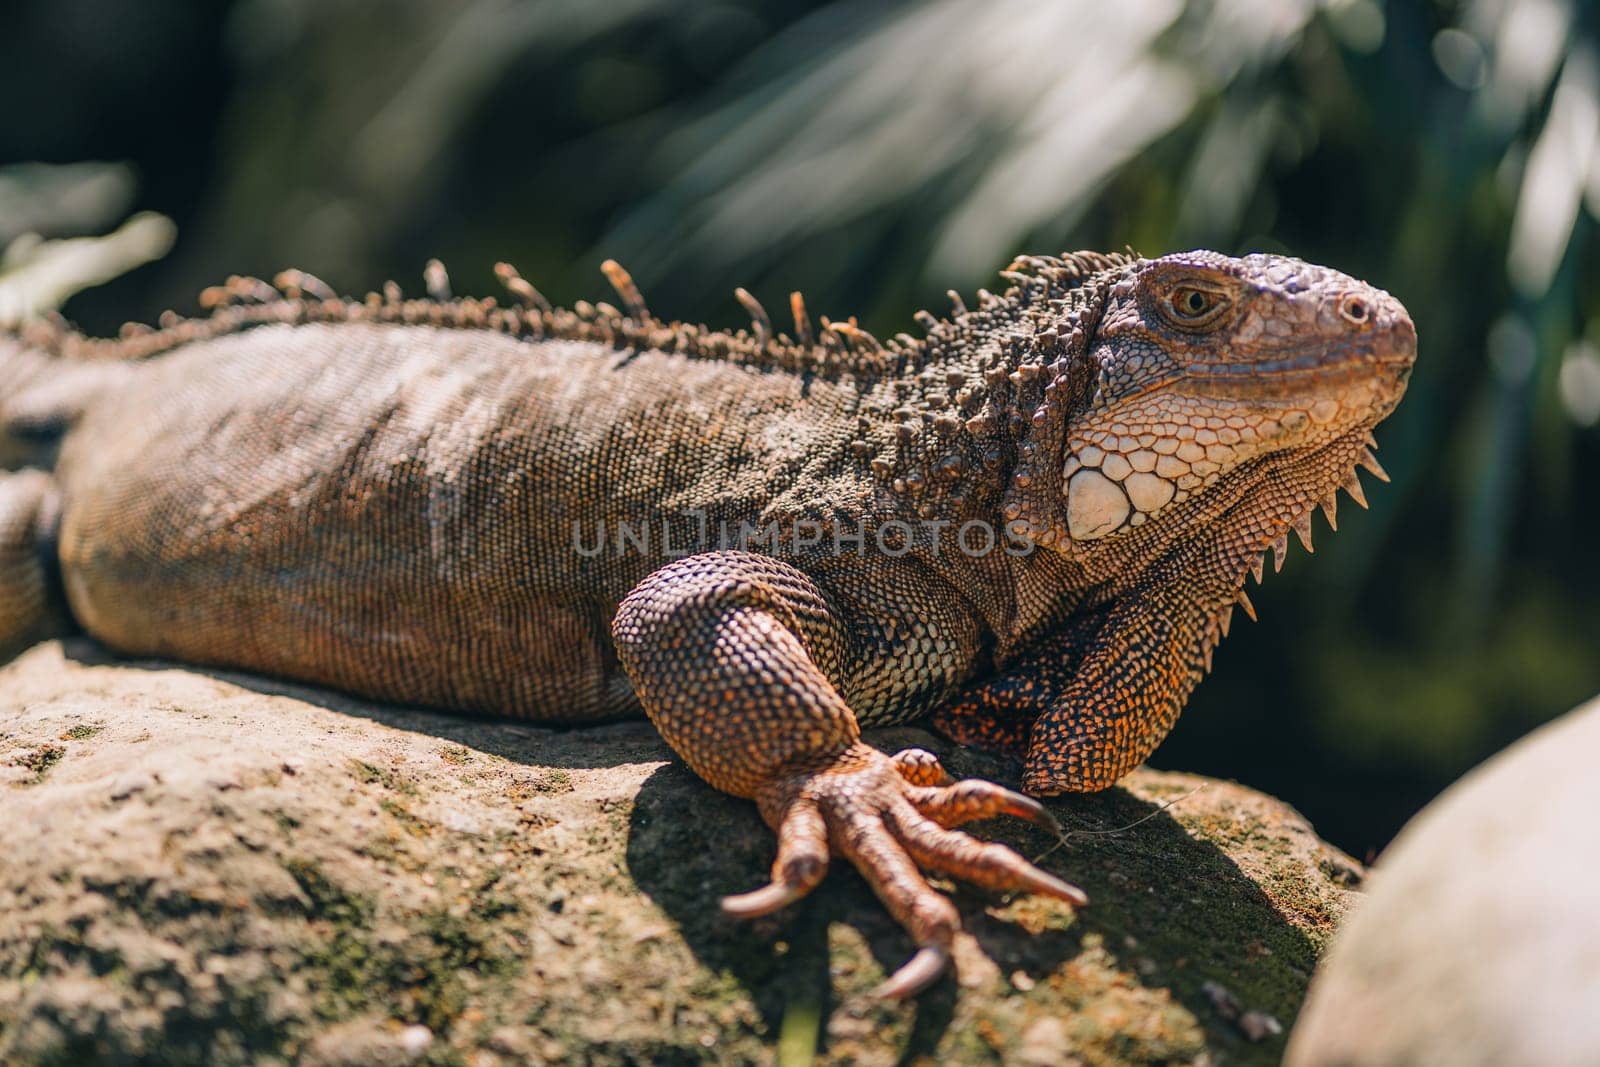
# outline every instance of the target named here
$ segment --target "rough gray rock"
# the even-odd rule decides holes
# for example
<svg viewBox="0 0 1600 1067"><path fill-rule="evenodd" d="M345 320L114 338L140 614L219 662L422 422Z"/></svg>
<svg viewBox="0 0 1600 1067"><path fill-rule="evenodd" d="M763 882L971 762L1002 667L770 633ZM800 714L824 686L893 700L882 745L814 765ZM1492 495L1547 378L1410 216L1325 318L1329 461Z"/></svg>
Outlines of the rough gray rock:
<svg viewBox="0 0 1600 1067"><path fill-rule="evenodd" d="M0 672L0 1062L304 1063L767 1062L816 1050L819 1062L1273 1063L1283 1050L1262 1017L1291 1022L1316 959L1363 873L1283 804L1231 784L1141 769L1121 790L1052 804L1073 835L1041 862L1087 888L1095 903L1077 917L1057 902L954 891L969 932L957 944L957 975L909 1005L878 1004L865 996L912 948L853 872L836 870L812 899L750 927L719 918L717 896L759 885L771 858L771 837L748 804L714 793L673 760L646 723L561 732L384 707L286 684L109 659L90 641L37 646ZM874 737L883 747L920 743L942 751L955 771L1014 777L1015 769L901 729ZM977 830L1037 856L1052 844L1032 826L992 823Z"/></svg>
<svg viewBox="0 0 1600 1067"><path fill-rule="evenodd" d="M1595 884L1600 870L1600 777L1594 766L1600 747L1600 698L1530 735L1466 776L1410 822L1374 868L1370 894L1341 935L1314 985L1287 1057L1297 1067L1406 1065L1584 1067L1600 1064L1600 907Z"/></svg>

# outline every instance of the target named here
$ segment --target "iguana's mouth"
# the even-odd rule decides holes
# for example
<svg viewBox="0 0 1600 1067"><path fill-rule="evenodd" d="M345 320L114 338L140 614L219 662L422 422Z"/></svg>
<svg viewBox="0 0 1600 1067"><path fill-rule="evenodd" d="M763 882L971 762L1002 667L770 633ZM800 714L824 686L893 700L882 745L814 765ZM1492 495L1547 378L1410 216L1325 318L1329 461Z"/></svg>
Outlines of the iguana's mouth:
<svg viewBox="0 0 1600 1067"><path fill-rule="evenodd" d="M1347 347L1301 352L1278 359L1258 359L1241 362L1223 361L1197 361L1185 365L1185 375L1188 380L1236 380L1240 378L1262 379L1281 376L1337 378L1380 370L1398 376L1403 383L1414 363L1414 352L1363 346L1354 350Z"/></svg>
<svg viewBox="0 0 1600 1067"><path fill-rule="evenodd" d="M1231 403L1280 401L1295 406L1340 399L1354 410L1364 396L1373 409L1369 415L1373 423L1391 410L1403 395L1414 364L1411 353L1394 348L1387 350L1367 347L1319 351L1244 363L1198 362L1187 365L1179 387L1193 394L1208 395Z"/></svg>
<svg viewBox="0 0 1600 1067"><path fill-rule="evenodd" d="M1317 348L1288 350L1278 358L1257 358L1242 360L1196 360L1185 365L1185 373L1190 380L1287 377L1298 378L1340 379L1380 371L1393 375L1402 386L1408 377L1416 356L1416 332L1409 319L1401 318L1388 325L1363 332L1359 337Z"/></svg>

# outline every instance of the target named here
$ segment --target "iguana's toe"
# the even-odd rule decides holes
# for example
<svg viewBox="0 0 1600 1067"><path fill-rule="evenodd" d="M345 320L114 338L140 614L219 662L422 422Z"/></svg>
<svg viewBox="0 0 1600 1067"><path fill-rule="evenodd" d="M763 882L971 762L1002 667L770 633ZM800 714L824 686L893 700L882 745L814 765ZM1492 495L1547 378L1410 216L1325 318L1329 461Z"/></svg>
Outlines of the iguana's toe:
<svg viewBox="0 0 1600 1067"><path fill-rule="evenodd" d="M735 918L754 918L769 914L803 897L815 887L826 873L830 857L826 824L815 802L802 796L789 804L778 827L778 855L772 867L772 882L766 887L747 893L725 897L721 902L723 912Z"/></svg>
<svg viewBox="0 0 1600 1067"><path fill-rule="evenodd" d="M919 748L907 748L895 753L891 758L900 774L911 784L919 786L941 786L950 784L954 780L943 767L937 755L925 749Z"/></svg>
<svg viewBox="0 0 1600 1067"><path fill-rule="evenodd" d="M978 840L946 826L999 814L1017 815L1053 826L1055 821L1033 800L987 782L968 780L946 785L913 784L950 781L936 759L925 753L889 757L866 745L858 744L776 781L757 798L765 817L778 829L778 850L770 886L723 900L724 912L737 917L763 916L800 898L822 879L831 853L849 859L919 947L915 956L876 990L879 996L897 998L913 995L938 978L949 964L951 944L961 922L953 904L927 884L921 869L953 875L994 890L1039 892L1081 907L1088 900L1080 890L1037 868L1006 847Z"/></svg>
<svg viewBox="0 0 1600 1067"><path fill-rule="evenodd" d="M887 828L881 810L859 809L843 820L834 835L836 849L853 863L894 918L907 929L920 951L875 991L877 995L894 998L916 994L937 978L948 964L951 943L960 927L960 916L952 903L929 886L904 846Z"/></svg>
<svg viewBox="0 0 1600 1067"><path fill-rule="evenodd" d="M917 811L945 828L952 828L969 822L1006 815L1031 821L1058 837L1063 833L1059 823L1041 803L1032 798L981 779L966 779L939 786L908 789L907 796Z"/></svg>
<svg viewBox="0 0 1600 1067"><path fill-rule="evenodd" d="M997 891L1023 891L1055 897L1078 908L1089 904L1087 895L1080 889L1038 868L1006 846L976 839L964 833L945 828L907 806L893 808L888 814L895 835L919 865Z"/></svg>
<svg viewBox="0 0 1600 1067"><path fill-rule="evenodd" d="M896 753L890 758L908 783L919 788L908 791L907 795L919 812L947 828L963 825L968 822L1005 815L1032 821L1059 837L1062 831L1057 821L1042 804L1032 798L981 779L956 780L944 769L935 753L919 748L907 748Z"/></svg>

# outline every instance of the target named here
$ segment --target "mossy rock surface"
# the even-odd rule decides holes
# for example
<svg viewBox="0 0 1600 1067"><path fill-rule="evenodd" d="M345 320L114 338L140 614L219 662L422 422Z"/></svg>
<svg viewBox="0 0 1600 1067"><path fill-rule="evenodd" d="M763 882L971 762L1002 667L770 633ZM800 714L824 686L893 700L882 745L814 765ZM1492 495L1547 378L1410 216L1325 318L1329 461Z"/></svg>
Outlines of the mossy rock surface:
<svg viewBox="0 0 1600 1067"><path fill-rule="evenodd" d="M841 865L809 900L751 926L720 918L717 897L763 883L773 844L751 805L713 792L676 761L644 722L564 732L387 707L244 676L112 660L88 640L40 645L0 671L0 1063L376 1063L1275 1063L1309 976L1363 873L1284 804L1234 784L1142 769L1110 793L1052 802L1071 835L1040 863L1086 888L1095 903L1077 916L1060 903L950 887L966 923L952 976L911 1004L878 1004L867 993L913 949L861 880ZM906 729L873 734L880 747L934 747L956 773L1015 779L1015 768ZM1053 844L1032 826L997 821L973 829L1036 857Z"/></svg>

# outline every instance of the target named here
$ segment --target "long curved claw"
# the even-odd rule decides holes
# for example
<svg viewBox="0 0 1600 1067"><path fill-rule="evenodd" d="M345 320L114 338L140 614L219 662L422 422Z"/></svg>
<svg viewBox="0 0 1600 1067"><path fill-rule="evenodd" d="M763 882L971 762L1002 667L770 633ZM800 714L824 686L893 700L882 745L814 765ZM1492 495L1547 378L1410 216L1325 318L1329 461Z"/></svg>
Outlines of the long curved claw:
<svg viewBox="0 0 1600 1067"><path fill-rule="evenodd" d="M802 898L809 889L798 885L775 882L751 892L723 897L719 904L724 914L734 919L751 919L766 916Z"/></svg>
<svg viewBox="0 0 1600 1067"><path fill-rule="evenodd" d="M950 954L947 948L936 944L923 947L905 964L871 992L873 996L882 999L902 999L916 995L937 979L949 966Z"/></svg>
<svg viewBox="0 0 1600 1067"><path fill-rule="evenodd" d="M896 835L919 866L951 875L980 886L1003 892L1024 891L1053 897L1076 907L1088 906L1089 898L1081 889L1038 868L1006 846L977 840L965 834L948 830L908 807L891 809L886 814Z"/></svg>
<svg viewBox="0 0 1600 1067"><path fill-rule="evenodd" d="M1025 819L1038 825L1059 839L1063 834L1062 827L1052 814L1037 800L993 783L979 779L966 779L943 787L910 790L907 795L918 811L943 827L952 828L973 821L1004 815Z"/></svg>
<svg viewBox="0 0 1600 1067"><path fill-rule="evenodd" d="M815 803L804 797L789 803L778 823L778 855L773 864L771 884L751 892L724 897L721 902L721 910L731 918L746 919L761 917L781 909L808 894L826 874L829 858L826 824Z"/></svg>

